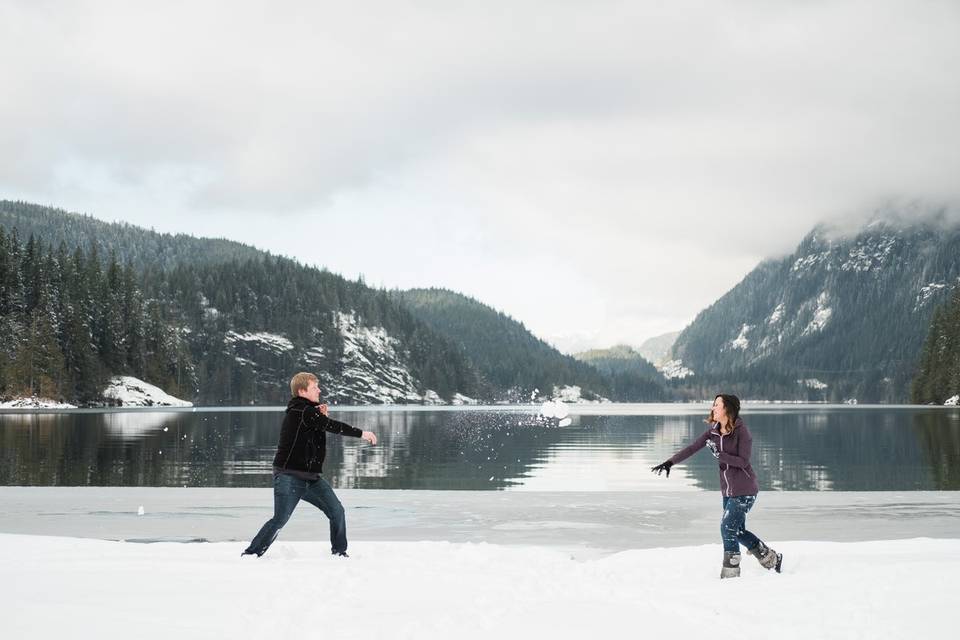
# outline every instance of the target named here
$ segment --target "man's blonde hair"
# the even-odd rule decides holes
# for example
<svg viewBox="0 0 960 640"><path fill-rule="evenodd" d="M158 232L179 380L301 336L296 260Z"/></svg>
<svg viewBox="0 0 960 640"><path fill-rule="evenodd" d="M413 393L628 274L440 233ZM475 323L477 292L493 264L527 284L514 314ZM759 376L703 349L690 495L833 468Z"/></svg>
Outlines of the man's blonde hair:
<svg viewBox="0 0 960 640"><path fill-rule="evenodd" d="M311 381L319 383L317 376L308 372L300 372L291 377L290 385L292 396L298 396L300 391L306 391Z"/></svg>

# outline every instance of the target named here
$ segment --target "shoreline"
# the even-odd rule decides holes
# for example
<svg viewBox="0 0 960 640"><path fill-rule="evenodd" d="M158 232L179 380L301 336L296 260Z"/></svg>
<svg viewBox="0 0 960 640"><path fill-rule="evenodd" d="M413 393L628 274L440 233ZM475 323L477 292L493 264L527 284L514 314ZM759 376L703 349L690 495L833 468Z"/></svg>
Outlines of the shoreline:
<svg viewBox="0 0 960 640"><path fill-rule="evenodd" d="M0 418L4 415L122 413L150 413L157 412L180 413L236 412L284 412L286 405L253 405L237 406L217 405L183 406L155 405L142 406L0 407ZM699 415L709 411L710 399L701 401L632 403L611 402L605 403L563 403L570 415L592 416L645 415ZM854 404L811 401L767 400L746 400L742 402L752 413L775 413L785 411L864 410L945 410L960 411L958 405L912 404ZM412 404L358 405L330 405L331 411L348 413L367 412L492 412L540 413L543 403L528 404L427 405Z"/></svg>
<svg viewBox="0 0 960 640"><path fill-rule="evenodd" d="M346 511L349 539L355 541L417 541L424 540L569 547L582 545L602 554L634 549L711 544L717 542L721 505L720 492L517 492L337 489ZM7 487L0 487L0 533L147 542L238 541L249 539L272 514L272 489L266 488L53 487ZM747 518L748 527L765 540L796 540L850 542L915 538L957 538L960 531L960 491L798 492L761 492L755 508ZM321 512L302 502L280 536L285 541L324 541L327 523Z"/></svg>

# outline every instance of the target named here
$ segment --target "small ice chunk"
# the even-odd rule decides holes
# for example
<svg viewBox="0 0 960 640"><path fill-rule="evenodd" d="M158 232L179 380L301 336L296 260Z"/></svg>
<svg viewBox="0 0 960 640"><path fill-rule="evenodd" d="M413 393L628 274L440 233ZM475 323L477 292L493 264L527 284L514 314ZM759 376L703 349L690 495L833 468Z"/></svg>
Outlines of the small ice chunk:
<svg viewBox="0 0 960 640"><path fill-rule="evenodd" d="M561 419L558 424L559 427L564 427L568 426L573 423L572 422L572 418L567 417L562 419Z"/></svg>
<svg viewBox="0 0 960 640"><path fill-rule="evenodd" d="M554 413L554 417L562 420L566 418L569 414L569 410L566 404L559 400L554 401L555 406Z"/></svg>
<svg viewBox="0 0 960 640"><path fill-rule="evenodd" d="M145 510L143 505L140 505L137 512L138 516L142 516L145 514Z"/></svg>
<svg viewBox="0 0 960 640"><path fill-rule="evenodd" d="M569 413L569 409L564 403L559 400L554 400L550 401L544 402L541 408L541 415L546 418L550 418L563 419L567 417Z"/></svg>
<svg viewBox="0 0 960 640"><path fill-rule="evenodd" d="M555 417L554 412L555 404L551 401L547 401L542 404L541 410L541 416L548 418Z"/></svg>

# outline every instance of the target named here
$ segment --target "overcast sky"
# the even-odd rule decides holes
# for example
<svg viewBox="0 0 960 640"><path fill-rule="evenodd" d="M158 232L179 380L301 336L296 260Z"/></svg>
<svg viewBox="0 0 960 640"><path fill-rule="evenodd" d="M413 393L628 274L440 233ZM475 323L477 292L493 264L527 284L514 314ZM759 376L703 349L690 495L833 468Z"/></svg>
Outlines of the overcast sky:
<svg viewBox="0 0 960 640"><path fill-rule="evenodd" d="M889 201L954 206L960 199L960 3L949 1L574 2L565 0L456 2L64 2L0 0L0 198L25 199L166 231L231 238L387 287L441 286L466 293L511 315L564 351L640 341L660 333L681 329L763 259L789 252L817 221L856 221Z"/></svg>

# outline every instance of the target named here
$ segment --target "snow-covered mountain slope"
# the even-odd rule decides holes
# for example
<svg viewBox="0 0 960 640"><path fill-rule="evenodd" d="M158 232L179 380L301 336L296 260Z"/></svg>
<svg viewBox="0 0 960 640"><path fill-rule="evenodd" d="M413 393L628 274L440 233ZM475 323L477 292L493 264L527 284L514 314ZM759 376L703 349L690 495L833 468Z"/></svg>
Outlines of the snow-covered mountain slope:
<svg viewBox="0 0 960 640"><path fill-rule="evenodd" d="M907 400L910 381L936 304L944 302L960 276L960 228L928 223L909 226L878 219L851 237L837 237L821 226L808 235L791 256L762 263L712 306L701 312L676 340L671 357L701 375L767 384L774 380L790 380L799 395L814 389L825 399ZM803 382L815 378L827 386L818 389ZM769 398L784 394L765 393Z"/></svg>
<svg viewBox="0 0 960 640"><path fill-rule="evenodd" d="M398 339L392 336L382 327L365 325L355 313L339 312L335 323L343 342L343 351L340 363L340 377L327 381L330 397L347 399L357 403L388 404L422 403L426 399L428 403L435 404L443 402L436 393L428 391L424 394L419 393L417 382L410 373L407 363L408 357Z"/></svg>

